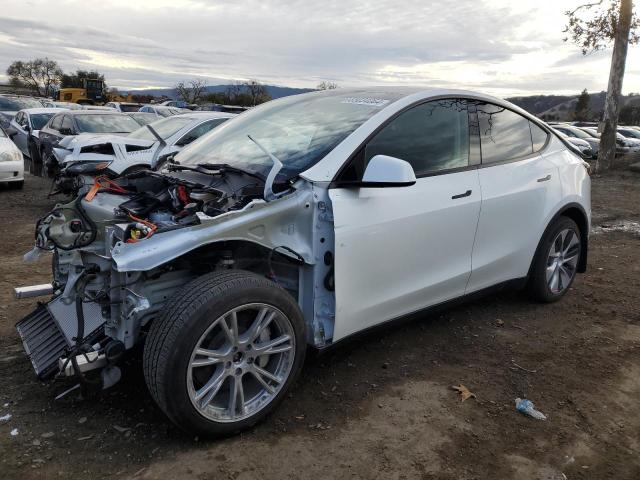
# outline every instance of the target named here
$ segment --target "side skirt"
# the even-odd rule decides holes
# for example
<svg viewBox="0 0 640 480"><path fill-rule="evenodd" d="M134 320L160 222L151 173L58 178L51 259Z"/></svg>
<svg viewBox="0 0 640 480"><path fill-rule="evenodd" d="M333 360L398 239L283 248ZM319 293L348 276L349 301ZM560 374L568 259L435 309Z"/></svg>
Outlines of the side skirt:
<svg viewBox="0 0 640 480"><path fill-rule="evenodd" d="M522 277L515 279L509 280L463 296L421 309L417 311L394 318L355 333L341 339L334 343L328 344L324 347L314 349L320 354L324 354L331 351L338 346L342 347L344 345L372 333L384 330L417 320L427 314L431 315L484 297L488 295L507 290L521 290L526 287L529 277Z"/></svg>

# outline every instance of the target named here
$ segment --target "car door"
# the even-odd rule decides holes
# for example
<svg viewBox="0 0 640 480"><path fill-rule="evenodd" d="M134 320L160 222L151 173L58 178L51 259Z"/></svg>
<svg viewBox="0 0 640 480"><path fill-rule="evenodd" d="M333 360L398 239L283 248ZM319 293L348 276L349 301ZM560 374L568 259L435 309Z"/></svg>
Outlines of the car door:
<svg viewBox="0 0 640 480"><path fill-rule="evenodd" d="M534 254L551 212L561 199L561 185L557 167L542 155L550 135L540 127L519 114L500 106L480 102L477 106L480 127L481 165L478 171L482 193L482 205L472 257L472 272L466 292L471 293L510 280L522 278L527 275Z"/></svg>
<svg viewBox="0 0 640 480"><path fill-rule="evenodd" d="M50 121L40 132L40 152L43 159L46 154L50 154L52 148L62 137L60 130L64 116L63 114L56 114Z"/></svg>
<svg viewBox="0 0 640 480"><path fill-rule="evenodd" d="M15 130L15 134L11 136L15 145L20 149L23 154L28 155L27 147L28 141L28 133L25 128L25 125L27 125L27 120L25 112L18 112L14 118L11 123L11 127Z"/></svg>
<svg viewBox="0 0 640 480"><path fill-rule="evenodd" d="M339 176L329 193L333 208L335 237L335 288L336 312L333 341L377 324L463 295L471 270L471 253L479 214L481 197L476 163L479 153L470 131L469 113L466 100L447 99L425 103L406 110L388 122L359 151ZM413 186L385 188L365 188L349 187L348 182L360 179L368 161L377 154L389 155L410 162L418 179Z"/></svg>

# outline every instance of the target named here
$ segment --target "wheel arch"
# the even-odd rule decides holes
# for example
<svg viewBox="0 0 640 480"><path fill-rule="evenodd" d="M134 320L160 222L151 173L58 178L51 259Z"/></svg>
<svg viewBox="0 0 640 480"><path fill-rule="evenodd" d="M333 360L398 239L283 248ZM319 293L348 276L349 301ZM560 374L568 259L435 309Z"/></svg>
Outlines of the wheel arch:
<svg viewBox="0 0 640 480"><path fill-rule="evenodd" d="M571 219L576 223L580 231L581 251L577 269L578 273L584 273L587 267L588 251L589 223L588 216L583 206L576 202L571 202L561 207L548 222L539 240L533 257L532 257L528 273L528 276L530 276L535 259L538 254L545 235L549 229L558 218L563 216Z"/></svg>

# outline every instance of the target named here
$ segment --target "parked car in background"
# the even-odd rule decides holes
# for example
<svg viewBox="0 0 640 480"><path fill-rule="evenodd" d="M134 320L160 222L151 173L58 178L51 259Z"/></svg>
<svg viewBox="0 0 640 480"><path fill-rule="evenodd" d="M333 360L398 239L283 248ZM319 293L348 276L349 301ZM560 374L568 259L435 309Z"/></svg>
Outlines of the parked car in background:
<svg viewBox="0 0 640 480"><path fill-rule="evenodd" d="M105 107L113 108L120 112L125 113L133 112L137 112L144 105L140 103L124 102L109 102L105 104Z"/></svg>
<svg viewBox="0 0 640 480"><path fill-rule="evenodd" d="M82 110L97 111L113 111L114 109L110 107L99 105L83 104L82 106Z"/></svg>
<svg viewBox="0 0 640 480"><path fill-rule="evenodd" d="M577 273L586 270L591 209L589 168L547 125L511 103L479 93L456 90L422 90L395 88L338 89L291 96L265 103L239 115L182 150L163 170L117 179L91 197L81 196L42 217L37 224L35 252L53 249L53 284L16 289L16 295L50 295L16 325L39 378L69 375L82 383L90 375L107 388L121 377L118 362L126 351L141 353L145 380L153 399L170 420L193 435L228 435L253 426L286 398L301 371L308 347L323 349L376 326L457 300L472 298L501 287L524 288L539 302L559 301L569 290Z"/></svg>
<svg viewBox="0 0 640 480"><path fill-rule="evenodd" d="M62 140L56 149L57 157L61 165L61 170L55 181L55 193L75 194L81 186L92 183L89 177L99 174L114 178L142 168L156 168L158 160L176 153L230 118L235 115L218 112L192 112L188 114L169 117L158 120L147 126L143 126L126 136L113 135L97 137L83 136Z"/></svg>
<svg viewBox="0 0 640 480"><path fill-rule="evenodd" d="M154 114L158 117L168 117L174 115L179 115L185 113L189 113L191 110L185 109L165 106L153 105L145 105L138 110L141 112Z"/></svg>
<svg viewBox="0 0 640 480"><path fill-rule="evenodd" d="M4 129L0 126L0 183L7 183L11 188L21 189L24 184L24 160L21 152L9 137Z"/></svg>
<svg viewBox="0 0 640 480"><path fill-rule="evenodd" d="M142 126L158 120L157 115L153 113L141 112L137 111L135 112L129 112L125 113L132 118Z"/></svg>
<svg viewBox="0 0 640 480"><path fill-rule="evenodd" d="M70 102L56 101L48 100L43 102L44 107L49 108L59 108L71 110L78 110L82 109L82 105L75 103Z"/></svg>
<svg viewBox="0 0 640 480"><path fill-rule="evenodd" d="M40 162L39 153L40 149L39 132L60 109L55 109L42 107L36 108L24 109L18 112L12 120L8 132L10 137L23 154L31 159L32 162Z"/></svg>
<svg viewBox="0 0 640 480"><path fill-rule="evenodd" d="M249 109L249 107L238 106L234 105L227 105L212 103L207 103L199 105L194 109L197 111L218 111L232 113L241 113Z"/></svg>
<svg viewBox="0 0 640 480"><path fill-rule="evenodd" d="M179 100L169 100L161 102L157 105L163 106L172 107L183 109L187 109L188 105L187 102Z"/></svg>
<svg viewBox="0 0 640 480"><path fill-rule="evenodd" d="M592 149L589 143L581 139L576 137L572 137L567 135L556 127L552 127L555 132L561 137L565 139L571 146L577 150L576 154L577 153L586 159L591 159L596 158Z"/></svg>
<svg viewBox="0 0 640 480"><path fill-rule="evenodd" d="M640 150L640 142L635 143L634 139L630 139L625 137L619 133L616 133L616 155L625 155L630 153L634 153ZM579 128L595 138L600 139L601 135L598 131L596 127L579 127Z"/></svg>
<svg viewBox="0 0 640 480"><path fill-rule="evenodd" d="M58 158L54 155L54 149L64 138L84 134L102 135L111 134L127 134L139 128L139 124L129 116L110 109L104 110L79 110L56 113L40 131L40 156L48 174L53 175L59 168Z"/></svg>
<svg viewBox="0 0 640 480"><path fill-rule="evenodd" d="M620 127L617 129L618 133L627 138L635 139L636 140L640 140L640 130L637 130L631 127Z"/></svg>
<svg viewBox="0 0 640 480"><path fill-rule="evenodd" d="M597 158L599 151L600 139L592 136L581 129L570 125L558 124L552 126L555 130L559 132L565 136L569 138L579 139L589 144L591 148L593 157L591 158Z"/></svg>
<svg viewBox="0 0 640 480"><path fill-rule="evenodd" d="M0 94L0 126L6 130L9 128L11 121L18 111L28 108L39 108L43 107L42 102L38 99L26 96L11 95L5 94Z"/></svg>

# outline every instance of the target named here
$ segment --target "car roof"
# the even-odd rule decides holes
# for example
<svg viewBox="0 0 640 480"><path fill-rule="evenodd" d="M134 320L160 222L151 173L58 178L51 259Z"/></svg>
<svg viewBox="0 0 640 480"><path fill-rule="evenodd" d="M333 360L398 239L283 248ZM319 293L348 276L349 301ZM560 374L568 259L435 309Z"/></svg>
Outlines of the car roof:
<svg viewBox="0 0 640 480"><path fill-rule="evenodd" d="M94 110L65 110L59 109L66 114L74 116L81 115L124 115L124 114L114 109ZM52 110L51 108L47 110Z"/></svg>
<svg viewBox="0 0 640 480"><path fill-rule="evenodd" d="M180 117L184 117L194 119L205 119L228 118L232 118L236 116L236 114L225 112L217 112L195 111L197 112L185 113L181 114L166 118ZM144 111L140 113L145 113Z"/></svg>
<svg viewBox="0 0 640 480"><path fill-rule="evenodd" d="M30 114L34 114L49 113L54 114L58 113L58 110L66 111L63 109L56 109L43 107L41 108L30 108L19 110L23 112Z"/></svg>

